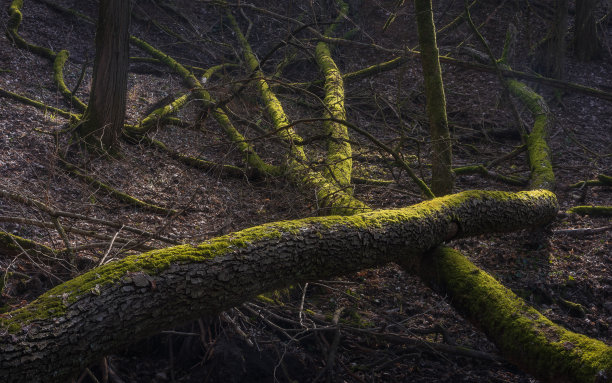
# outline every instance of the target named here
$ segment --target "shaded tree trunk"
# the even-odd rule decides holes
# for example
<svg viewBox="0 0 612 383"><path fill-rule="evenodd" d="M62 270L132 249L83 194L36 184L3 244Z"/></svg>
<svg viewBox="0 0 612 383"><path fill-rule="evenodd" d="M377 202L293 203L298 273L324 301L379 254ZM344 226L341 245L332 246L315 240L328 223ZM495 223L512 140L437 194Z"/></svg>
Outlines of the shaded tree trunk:
<svg viewBox="0 0 612 383"><path fill-rule="evenodd" d="M576 57L582 61L588 61L599 57L601 47L600 42L597 36L595 14L594 14L597 1L595 0L577 0L576 3L575 29L574 42L574 48Z"/></svg>
<svg viewBox="0 0 612 383"><path fill-rule="evenodd" d="M129 62L129 40L130 0L100 0L95 43L96 49L90 98L82 123L78 129L78 134L90 144L105 150L113 148L121 132L125 118L128 68Z"/></svg>
<svg viewBox="0 0 612 383"><path fill-rule="evenodd" d="M556 216L558 207L555 195L546 191L510 193L502 192L471 191L427 201L404 209L376 211L348 217L334 216L273 223L252 228L207 241L197 246L183 245L132 256L94 269L49 291L23 308L0 315L0 381L8 383L64 382L101 357L139 339L206 314L214 314L245 301L259 294L299 282L329 278L420 255L445 240L544 224Z"/></svg>
<svg viewBox="0 0 612 383"><path fill-rule="evenodd" d="M566 45L565 40L567 33L567 24L568 0L557 0L556 3L554 20L552 21L547 38L542 47L540 53L536 59L539 61L536 65L536 69L543 75L559 79L564 78L564 65L566 50Z"/></svg>
<svg viewBox="0 0 612 383"><path fill-rule="evenodd" d="M438 52L431 0L415 0L415 7L419 41L421 52L421 59L425 84L426 102L432 142L432 191L438 197L452 192L454 181L452 170L452 148L446 113L446 104Z"/></svg>

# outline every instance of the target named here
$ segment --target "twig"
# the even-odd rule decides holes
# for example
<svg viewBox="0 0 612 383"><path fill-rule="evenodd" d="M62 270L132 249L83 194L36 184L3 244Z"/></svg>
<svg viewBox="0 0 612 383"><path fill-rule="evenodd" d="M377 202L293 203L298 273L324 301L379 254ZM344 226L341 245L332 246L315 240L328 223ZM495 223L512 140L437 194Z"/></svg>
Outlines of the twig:
<svg viewBox="0 0 612 383"><path fill-rule="evenodd" d="M255 310L245 303L245 304L241 305L247 310L261 319L270 327L278 332L284 336L290 341L296 341L296 338L290 335L281 327L274 323L264 316L261 312L265 310L259 309L260 310ZM289 321L289 319L283 318L285 320Z"/></svg>
<svg viewBox="0 0 612 383"><path fill-rule="evenodd" d="M252 341L248 336L238 325L228 314L228 313L224 311L224 312L221 313L220 317L225 321L230 324L236 333L241 336L246 343L250 346L253 347L254 345Z"/></svg>
<svg viewBox="0 0 612 383"><path fill-rule="evenodd" d="M162 207L142 201L126 193L119 191L112 187L88 175L81 172L79 168L60 157L60 162L67 170L78 178L97 188L105 190L108 194L117 199L133 206L136 206L155 213L174 215L179 213L178 211Z"/></svg>
<svg viewBox="0 0 612 383"><path fill-rule="evenodd" d="M99 266L104 264L107 257L112 249L112 248L117 237L121 230L120 228L114 235L109 245L108 249L104 255L99 262Z"/></svg>
<svg viewBox="0 0 612 383"><path fill-rule="evenodd" d="M300 300L299 314L298 312L299 321L300 325L305 328L306 327L303 322L304 317L304 313L303 313L305 298L307 289L309 284L307 283L305 283L302 293L301 302Z"/></svg>
<svg viewBox="0 0 612 383"><path fill-rule="evenodd" d="M56 216L51 218L53 224L58 232L60 236L66 247L66 251L69 256L69 260L72 266L74 267L75 259L75 254L71 247L71 245L66 233L59 220Z"/></svg>
<svg viewBox="0 0 612 383"><path fill-rule="evenodd" d="M7 216L0 216L0 222L10 222L23 224L46 228L55 228L55 225L51 222L47 222L30 219L26 218ZM105 240L110 241L112 237L96 233L95 231L89 231L76 228L72 227L65 227L64 230L68 233L73 233L84 236ZM116 242L126 244L132 243L134 241L130 239L118 238L117 237ZM144 245L139 245L138 248L145 250L151 250L156 248Z"/></svg>
<svg viewBox="0 0 612 383"><path fill-rule="evenodd" d="M471 349L459 346L453 346L441 343L430 342L419 339L410 338L399 334L377 332L370 330L357 328L346 326L340 326L346 330L363 334L367 334L391 343L406 345L409 344L419 347L414 350L428 351L436 353L441 352L464 356L498 362L504 361L504 359L500 356Z"/></svg>

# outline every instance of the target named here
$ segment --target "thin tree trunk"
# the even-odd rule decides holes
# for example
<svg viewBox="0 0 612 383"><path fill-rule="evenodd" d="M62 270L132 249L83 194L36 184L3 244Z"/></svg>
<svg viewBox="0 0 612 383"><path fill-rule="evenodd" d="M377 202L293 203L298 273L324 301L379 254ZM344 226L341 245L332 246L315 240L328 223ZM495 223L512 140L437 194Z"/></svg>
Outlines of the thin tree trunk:
<svg viewBox="0 0 612 383"><path fill-rule="evenodd" d="M113 148L120 134L125 118L128 69L129 61L130 0L100 0L95 46L96 50L91 91L88 106L83 118L84 122L79 126L78 133L89 143L105 150Z"/></svg>
<svg viewBox="0 0 612 383"><path fill-rule="evenodd" d="M551 24L547 38L542 49L541 60L536 66L539 71L544 75L558 79L564 79L564 65L566 49L565 39L567 32L567 22L568 0L556 0L555 17Z"/></svg>
<svg viewBox="0 0 612 383"><path fill-rule="evenodd" d="M597 2L596 0L577 0L576 3L575 29L574 42L574 48L576 57L582 61L589 61L598 57L599 55L601 46L597 35L595 15L594 13Z"/></svg>
<svg viewBox="0 0 612 383"><path fill-rule="evenodd" d="M425 84L425 88L427 107L427 114L429 119L432 144L432 191L438 197L452 192L454 181L452 170L452 148L446 113L446 104L442 76L436 39L436 35L431 0L415 0L415 6L419 41L421 52L421 59Z"/></svg>

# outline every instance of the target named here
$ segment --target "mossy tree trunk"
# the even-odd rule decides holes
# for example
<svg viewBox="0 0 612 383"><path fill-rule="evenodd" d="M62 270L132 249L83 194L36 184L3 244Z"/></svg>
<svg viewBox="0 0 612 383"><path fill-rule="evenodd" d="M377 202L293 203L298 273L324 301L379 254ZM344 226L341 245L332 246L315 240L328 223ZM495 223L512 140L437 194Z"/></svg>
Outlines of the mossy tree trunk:
<svg viewBox="0 0 612 383"><path fill-rule="evenodd" d="M575 56L582 61L589 61L598 57L600 53L601 45L597 35L595 13L595 8L597 4L597 0L576 0L576 7L574 43Z"/></svg>
<svg viewBox="0 0 612 383"><path fill-rule="evenodd" d="M345 188L350 186L352 171L352 149L349 140L348 129L346 125L331 121L325 121L323 124L326 132L329 136L326 161L327 169L324 174L332 181ZM344 104L344 86L341 72L332 58L331 50L328 44L322 41L316 45L315 56L318 65L325 78L325 92L324 103L326 110L323 116L342 120L346 120L346 112ZM332 37L335 29L348 12L348 4L343 1L335 1L339 7L339 14L331 25L325 31L324 36Z"/></svg>
<svg viewBox="0 0 612 383"><path fill-rule="evenodd" d="M349 217L335 216L272 223L248 229L204 242L198 246L182 245L136 255L94 269L49 291L23 308L0 315L0 381L8 383L65 382L101 357L139 339L206 314L215 314L264 292L300 282L329 278L418 256L448 239L516 229L547 223L556 216L558 207L555 195L546 191L510 193L502 192L470 191L428 201L402 209L369 212Z"/></svg>
<svg viewBox="0 0 612 383"><path fill-rule="evenodd" d="M115 145L123 127L125 117L128 69L129 63L129 44L130 0L100 0L95 43L96 49L90 98L82 123L78 129L78 134L93 146L100 147L105 150L112 149Z"/></svg>
<svg viewBox="0 0 612 383"><path fill-rule="evenodd" d="M436 39L436 34L431 0L415 0L415 7L419 42L421 51L421 59L424 77L428 119L429 119L432 144L432 192L438 197L452 192L454 181L452 169L452 148L447 119L445 97L439 56Z"/></svg>
<svg viewBox="0 0 612 383"><path fill-rule="evenodd" d="M486 333L498 348L503 356L543 382L609 382L612 377L612 348L600 341L567 330L551 321L498 282L491 276L477 267L458 251L442 246L420 257L407 258L402 265L408 270L415 271L423 281L443 296L465 317Z"/></svg>

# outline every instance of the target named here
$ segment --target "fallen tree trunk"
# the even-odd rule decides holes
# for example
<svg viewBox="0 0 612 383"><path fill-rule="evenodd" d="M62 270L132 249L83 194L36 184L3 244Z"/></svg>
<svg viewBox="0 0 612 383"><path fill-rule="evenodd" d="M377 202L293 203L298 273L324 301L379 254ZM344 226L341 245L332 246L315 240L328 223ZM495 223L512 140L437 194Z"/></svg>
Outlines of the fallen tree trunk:
<svg viewBox="0 0 612 383"><path fill-rule="evenodd" d="M352 167L352 149L349 139L348 128L342 124L328 120L323 122L325 133L330 136L327 143L327 149L326 162L327 168L324 174L326 178L344 188L348 188L351 183ZM345 95L342 75L340 71L332 57L331 50L328 44L322 41L316 44L315 55L317 64L325 79L325 95L323 102L325 107L324 118L332 117L336 119L346 120L346 112L344 104ZM331 36L341 20L345 18L348 12L348 3L340 0L335 2L339 8L339 13L334 22L324 32L324 36Z"/></svg>
<svg viewBox="0 0 612 383"><path fill-rule="evenodd" d="M245 301L261 293L299 282L328 278L420 255L447 239L501 231L511 231L548 222L556 216L558 208L555 195L547 191L534 191L518 193L471 191L439 198L402 209L370 212L349 217L333 216L271 223L210 240L197 246L183 245L132 256L100 267L54 288L23 308L0 315L0 382L64 382L104 355L144 337L206 314L214 314Z"/></svg>
<svg viewBox="0 0 612 383"><path fill-rule="evenodd" d="M433 251L421 257L412 257L401 264L408 270L414 271L433 289L446 297L457 310L478 327L494 342L500 351L507 359L544 382L608 382L612 380L612 348L600 341L567 330L555 324L498 282L491 276L474 265L458 251L445 247L439 247Z"/></svg>
<svg viewBox="0 0 612 383"><path fill-rule="evenodd" d="M299 145L303 140L294 129L280 102L266 80L258 60L232 14L228 9L226 14L242 47L244 59L249 70L255 75L254 79L261 99L265 105L266 112L270 118L278 137L289 144L287 174L288 178L297 185L316 190L316 196L322 207L329 209L326 213L333 214L349 215L369 210L368 206L354 197L340 183L329 181L320 172L311 169L308 163L308 159L302 145ZM351 171L352 167L345 167L344 171ZM340 178L350 179L350 174ZM331 117L329 121L340 122Z"/></svg>

